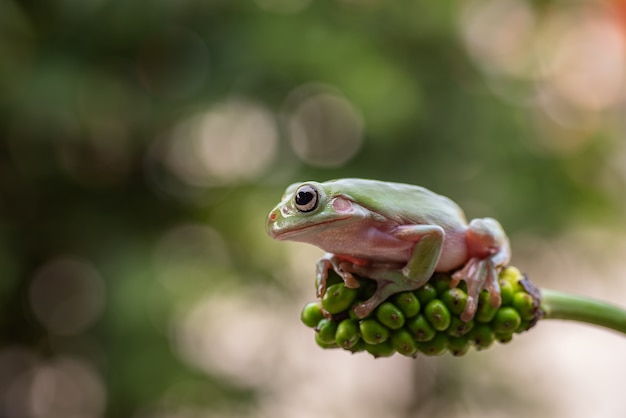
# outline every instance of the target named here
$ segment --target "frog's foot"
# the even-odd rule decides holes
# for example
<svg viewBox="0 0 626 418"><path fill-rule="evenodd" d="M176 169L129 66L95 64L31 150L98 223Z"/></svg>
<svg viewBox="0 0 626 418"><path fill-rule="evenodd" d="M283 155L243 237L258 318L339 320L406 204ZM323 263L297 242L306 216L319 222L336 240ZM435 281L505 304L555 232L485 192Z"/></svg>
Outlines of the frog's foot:
<svg viewBox="0 0 626 418"><path fill-rule="evenodd" d="M371 314L379 305L391 296L400 292L417 289L427 282L429 277L422 281L414 280L408 278L404 275L403 270L395 265L362 266L349 263L341 263L342 268L360 276L377 281L377 288L373 296L364 302L354 307L355 314L360 318L364 318Z"/></svg>
<svg viewBox="0 0 626 418"><path fill-rule="evenodd" d="M316 265L316 296L319 298L325 294L327 286L328 272L331 268L339 275L341 276L347 288L358 288L360 285L359 281L354 277L350 271L344 270L343 266L346 264L342 258L338 257L333 254L328 253L319 259ZM346 263L351 265L353 263Z"/></svg>
<svg viewBox="0 0 626 418"><path fill-rule="evenodd" d="M383 302L392 295L398 292L398 291L394 289L393 282L382 280L377 280L377 289L373 296L366 301L357 305L353 308L354 312L358 318L364 318L368 316Z"/></svg>
<svg viewBox="0 0 626 418"><path fill-rule="evenodd" d="M456 287L462 279L467 283L468 293L468 297L466 306L460 318L467 323L474 317L477 307L479 295L483 289L487 289L490 295L490 302L492 306L499 307L501 303L500 290L498 282L498 272L494 262L490 259L471 258L461 270L459 270L452 275L451 287Z"/></svg>

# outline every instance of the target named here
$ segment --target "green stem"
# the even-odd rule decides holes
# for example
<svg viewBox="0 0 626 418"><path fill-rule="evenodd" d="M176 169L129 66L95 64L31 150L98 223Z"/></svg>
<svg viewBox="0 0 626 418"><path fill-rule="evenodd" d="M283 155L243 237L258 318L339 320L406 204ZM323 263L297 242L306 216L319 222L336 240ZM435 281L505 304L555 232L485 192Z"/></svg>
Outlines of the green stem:
<svg viewBox="0 0 626 418"><path fill-rule="evenodd" d="M608 303L574 295L546 289L541 289L541 309L545 312L544 319L558 319L578 321L601 326L620 332L626 335L626 310Z"/></svg>

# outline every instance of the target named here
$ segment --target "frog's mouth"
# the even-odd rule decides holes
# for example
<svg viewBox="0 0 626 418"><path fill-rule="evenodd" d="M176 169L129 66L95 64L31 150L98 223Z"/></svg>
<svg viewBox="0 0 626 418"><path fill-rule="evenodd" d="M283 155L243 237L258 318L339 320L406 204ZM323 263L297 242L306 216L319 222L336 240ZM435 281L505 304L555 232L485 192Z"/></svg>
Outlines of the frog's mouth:
<svg viewBox="0 0 626 418"><path fill-rule="evenodd" d="M267 227L269 235L278 240L289 240L315 243L318 237L322 237L327 240L340 239L342 234L345 239L345 231L335 226L327 226L340 222L347 224L352 224L360 222L367 218L368 212L345 197L339 196L332 199L327 205L332 208L332 214L328 214L323 217L320 216L308 218L303 218L299 226L287 221L293 217L295 212L290 208L284 208L277 212L272 212L268 220ZM312 239L308 240L299 237L309 237L316 236L315 240Z"/></svg>
<svg viewBox="0 0 626 418"><path fill-rule="evenodd" d="M286 230L281 230L280 226L276 223L272 224L270 228L269 227L271 237L278 240L289 240L302 235L307 235L307 232L317 229L319 234L329 233L328 229L325 229L325 226L338 222L348 220L352 217L348 216L345 217L335 218L322 222L318 222L292 229Z"/></svg>

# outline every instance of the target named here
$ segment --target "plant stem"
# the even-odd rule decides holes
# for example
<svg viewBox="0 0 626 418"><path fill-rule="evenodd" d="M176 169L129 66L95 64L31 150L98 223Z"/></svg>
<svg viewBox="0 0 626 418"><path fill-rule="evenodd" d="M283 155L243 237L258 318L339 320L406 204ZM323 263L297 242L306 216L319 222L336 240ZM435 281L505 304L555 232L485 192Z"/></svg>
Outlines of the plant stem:
<svg viewBox="0 0 626 418"><path fill-rule="evenodd" d="M626 310L622 308L604 302L583 297L546 289L541 289L541 309L545 312L544 319L558 319L578 321L601 326L620 332L626 335Z"/></svg>

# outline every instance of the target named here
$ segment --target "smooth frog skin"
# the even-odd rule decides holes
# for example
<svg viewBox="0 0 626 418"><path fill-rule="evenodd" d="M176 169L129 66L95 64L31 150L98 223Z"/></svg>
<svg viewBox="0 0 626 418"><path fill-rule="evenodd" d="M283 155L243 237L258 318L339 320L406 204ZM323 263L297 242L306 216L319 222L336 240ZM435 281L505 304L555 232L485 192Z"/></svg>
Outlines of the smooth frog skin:
<svg viewBox="0 0 626 418"><path fill-rule="evenodd" d="M419 288L427 282L434 272L446 272L458 269L452 277L451 287L457 286L462 279L468 284L468 302L461 318L467 322L474 316L480 291L487 288L494 306L500 306L500 291L497 280L499 271L508 264L510 257L509 241L500 224L492 218L475 219L468 224L462 210L451 200L419 186L363 179L340 179L321 183L313 181L293 184L287 188L280 203L269 213L266 226L268 234L275 239L303 242L315 245L327 252L317 263L318 297L325 293L328 271L331 267L341 276L348 287L359 287L353 274L377 280L377 290L372 297L355 308L355 313L362 318L370 314L379 304L395 293Z"/></svg>

